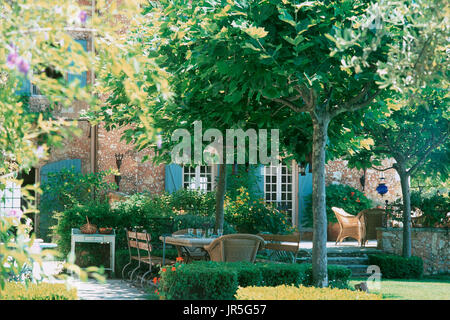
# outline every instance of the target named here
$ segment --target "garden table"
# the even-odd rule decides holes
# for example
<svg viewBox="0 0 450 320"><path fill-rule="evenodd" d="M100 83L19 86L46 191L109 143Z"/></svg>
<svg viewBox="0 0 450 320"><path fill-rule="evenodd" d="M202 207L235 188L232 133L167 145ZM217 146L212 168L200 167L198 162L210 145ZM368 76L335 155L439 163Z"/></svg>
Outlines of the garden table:
<svg viewBox="0 0 450 320"><path fill-rule="evenodd" d="M72 228L71 233L71 253L75 258L75 247L76 243L98 243L102 244L107 243L110 245L110 268L103 268L106 270L110 270L114 274L115 266L115 238L116 236L114 228L111 234L102 234L98 233L92 234L84 234L77 228Z"/></svg>
<svg viewBox="0 0 450 320"><path fill-rule="evenodd" d="M195 248L199 248L203 250L204 246L209 245L217 237L198 237L186 235L164 235L159 238L163 243L163 265L165 260L165 245L168 244L175 245L173 246L177 247L178 252L182 252L181 248L186 249L183 251L188 254Z"/></svg>

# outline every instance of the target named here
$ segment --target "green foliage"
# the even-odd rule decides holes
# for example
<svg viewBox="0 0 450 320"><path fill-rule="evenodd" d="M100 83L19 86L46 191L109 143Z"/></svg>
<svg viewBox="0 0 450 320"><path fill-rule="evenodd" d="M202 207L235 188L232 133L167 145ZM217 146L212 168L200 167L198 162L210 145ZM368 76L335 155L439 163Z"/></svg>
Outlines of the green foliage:
<svg viewBox="0 0 450 320"><path fill-rule="evenodd" d="M74 287L69 289L65 284L52 284L48 283L30 284L26 286L20 283L8 282L3 290L0 289L0 300L77 300L77 291Z"/></svg>
<svg viewBox="0 0 450 320"><path fill-rule="evenodd" d="M209 228L214 228L215 224L215 217L211 216L207 217L194 215L185 214L183 215L178 215L173 218L174 224L174 231L183 229L192 228L199 228L205 230ZM235 227L226 221L224 221L223 229L224 234L229 234L236 233Z"/></svg>
<svg viewBox="0 0 450 320"><path fill-rule="evenodd" d="M431 196L424 197L418 192L411 192L411 206L418 208L423 212L420 223L423 227L448 226L450 222L448 214L448 208L450 208L450 199L448 194L441 195L435 194Z"/></svg>
<svg viewBox="0 0 450 320"><path fill-rule="evenodd" d="M335 215L331 208L334 207L338 207L343 209L350 214L357 215L361 211L372 207L372 201L366 197L364 193L350 186L337 184L332 184L326 187L326 209L328 222L338 222ZM312 211L312 197L310 194L307 199L306 213L307 221L307 226L313 226Z"/></svg>
<svg viewBox="0 0 450 320"><path fill-rule="evenodd" d="M238 190L238 194L234 200L227 196L226 195L225 204L225 220L235 226L238 232L256 234L260 232L267 232L277 234L286 233L292 231L290 225L288 217L286 213L274 207L274 205L267 203L263 198L257 198L246 189L242 187Z"/></svg>
<svg viewBox="0 0 450 320"><path fill-rule="evenodd" d="M352 274L351 270L345 267L337 265L328 265L329 286L333 288L337 288L344 289L348 288L350 278ZM303 284L306 285L312 285L313 281L312 268L310 267L306 269L306 275Z"/></svg>
<svg viewBox="0 0 450 320"><path fill-rule="evenodd" d="M238 288L238 277L236 271L228 268L220 268L215 262L205 262L199 263L182 264L173 271L169 267L165 272L162 268L159 289L163 298L169 300L228 300L232 299Z"/></svg>
<svg viewBox="0 0 450 320"><path fill-rule="evenodd" d="M210 216L214 215L215 209L215 192L209 192L205 193L194 190L180 189L170 195L170 204L176 211L185 213L187 214L203 216Z"/></svg>
<svg viewBox="0 0 450 320"><path fill-rule="evenodd" d="M312 268L310 264L289 264L267 263L230 262L226 263L207 261L209 262L196 262L178 265L173 271L171 267L163 268L160 273L161 277L159 289L162 297L166 299L233 299L238 287L255 286L275 286L279 285L312 286ZM342 266L329 266L330 282L334 287L346 288L351 272L349 269ZM209 288L210 284L217 287ZM224 290L218 291L218 287Z"/></svg>
<svg viewBox="0 0 450 320"><path fill-rule="evenodd" d="M289 264L267 263L265 264L257 264L261 272L263 281L260 285L269 286L275 286L284 284L288 284L299 285L305 282L306 270L311 267L309 264Z"/></svg>
<svg viewBox="0 0 450 320"><path fill-rule="evenodd" d="M369 254L369 264L379 266L382 274L382 277L388 279L417 279L422 277L423 273L423 260L419 257L413 256L406 258L401 256L386 254Z"/></svg>
<svg viewBox="0 0 450 320"><path fill-rule="evenodd" d="M58 172L49 173L47 181L42 185L42 189L45 195L41 199L40 204L43 211L50 209L58 208L62 210L70 208L79 204L82 204L94 199L96 196L96 201L100 202L105 201L106 192L117 189L117 184L105 182L105 178L116 171L110 170L84 174L67 169L64 169Z"/></svg>

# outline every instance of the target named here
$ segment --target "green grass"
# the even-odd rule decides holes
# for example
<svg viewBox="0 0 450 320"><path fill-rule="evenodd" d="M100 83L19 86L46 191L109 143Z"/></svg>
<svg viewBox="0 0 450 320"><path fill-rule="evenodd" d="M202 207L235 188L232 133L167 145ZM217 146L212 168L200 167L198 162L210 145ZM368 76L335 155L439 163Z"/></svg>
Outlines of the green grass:
<svg viewBox="0 0 450 320"><path fill-rule="evenodd" d="M389 279L381 280L380 290L370 290L371 293L382 293L383 299L394 300L450 300L450 275L444 275L442 276L430 276L419 279ZM367 280L364 278L355 278L350 281L350 287L354 289L354 285Z"/></svg>

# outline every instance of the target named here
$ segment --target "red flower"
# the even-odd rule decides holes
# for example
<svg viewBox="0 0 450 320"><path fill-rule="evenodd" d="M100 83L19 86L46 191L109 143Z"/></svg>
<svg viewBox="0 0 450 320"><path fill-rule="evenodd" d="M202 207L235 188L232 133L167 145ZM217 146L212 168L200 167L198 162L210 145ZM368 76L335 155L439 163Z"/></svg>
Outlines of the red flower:
<svg viewBox="0 0 450 320"><path fill-rule="evenodd" d="M162 268L162 272L166 272L167 271L166 268Z"/></svg>
<svg viewBox="0 0 450 320"><path fill-rule="evenodd" d="M172 269L172 271L176 271L176 267L172 267L171 271Z"/></svg>
<svg viewBox="0 0 450 320"><path fill-rule="evenodd" d="M354 196L355 192L351 192L351 196Z"/></svg>
<svg viewBox="0 0 450 320"><path fill-rule="evenodd" d="M344 197L343 199L344 201L348 199Z"/></svg>
<svg viewBox="0 0 450 320"><path fill-rule="evenodd" d="M176 260L178 262L182 262L183 260L183 258L181 257L177 257Z"/></svg>
<svg viewBox="0 0 450 320"><path fill-rule="evenodd" d="M153 278L153 282L155 285L158 281L158 278L156 277Z"/></svg>
<svg viewBox="0 0 450 320"><path fill-rule="evenodd" d="M356 201L357 202L359 203L360 201L358 197Z"/></svg>

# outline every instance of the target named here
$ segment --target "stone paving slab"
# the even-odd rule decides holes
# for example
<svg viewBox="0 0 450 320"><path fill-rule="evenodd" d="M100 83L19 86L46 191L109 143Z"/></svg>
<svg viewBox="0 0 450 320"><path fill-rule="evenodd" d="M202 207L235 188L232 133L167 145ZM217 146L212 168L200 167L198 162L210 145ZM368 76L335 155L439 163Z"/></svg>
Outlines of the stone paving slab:
<svg viewBox="0 0 450 320"><path fill-rule="evenodd" d="M95 280L91 280L84 282L79 280L75 280L69 281L69 284L77 289L78 298L81 300L146 300L146 295L147 295L144 291L130 285L120 280L113 279L109 280L106 280L106 283L101 283Z"/></svg>

